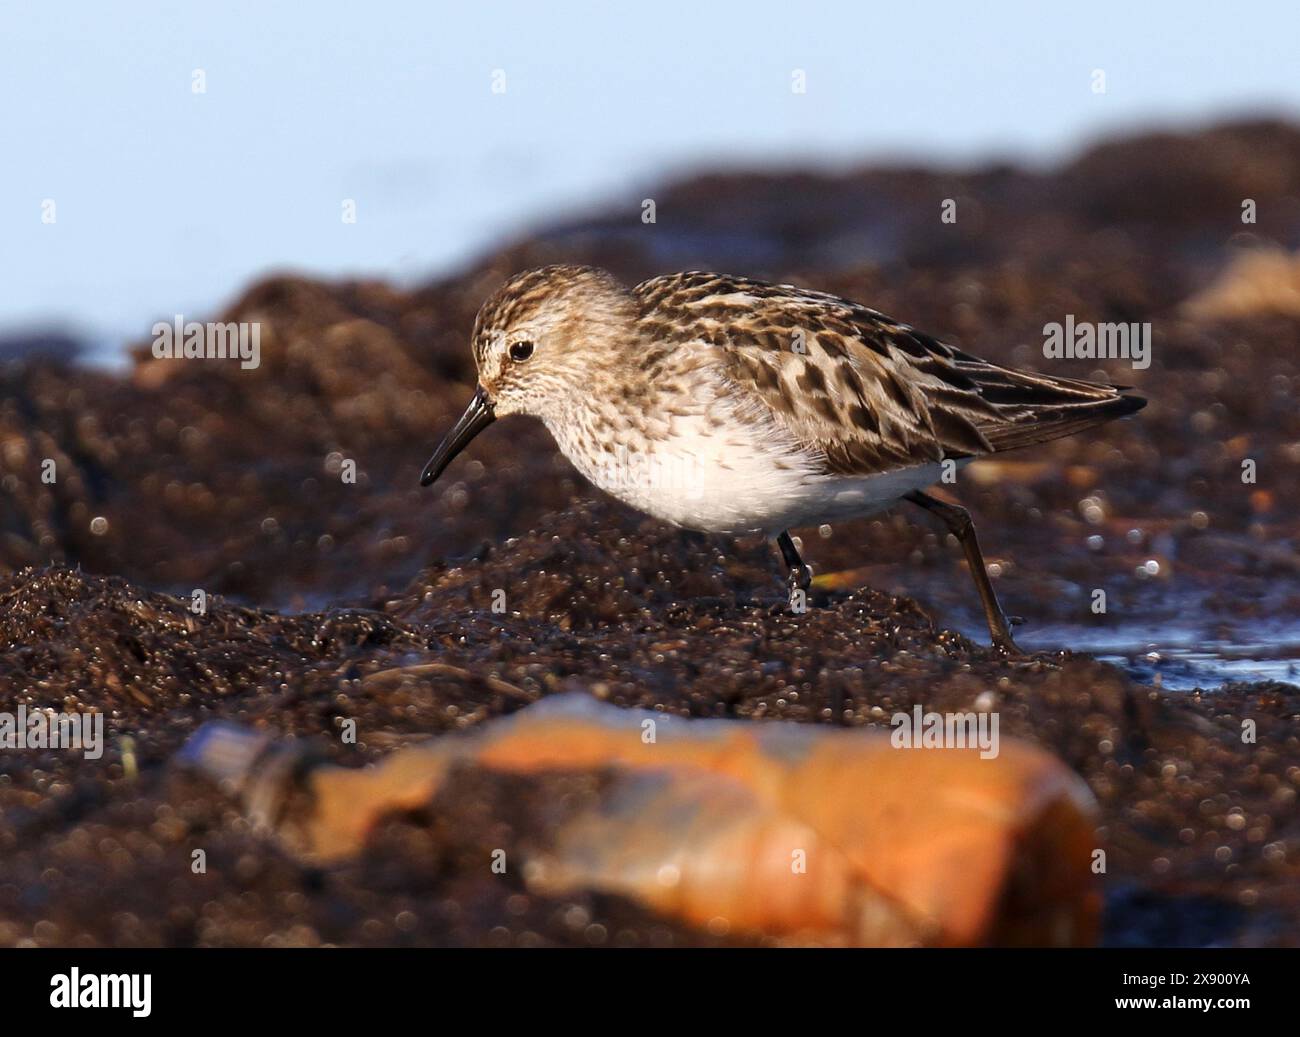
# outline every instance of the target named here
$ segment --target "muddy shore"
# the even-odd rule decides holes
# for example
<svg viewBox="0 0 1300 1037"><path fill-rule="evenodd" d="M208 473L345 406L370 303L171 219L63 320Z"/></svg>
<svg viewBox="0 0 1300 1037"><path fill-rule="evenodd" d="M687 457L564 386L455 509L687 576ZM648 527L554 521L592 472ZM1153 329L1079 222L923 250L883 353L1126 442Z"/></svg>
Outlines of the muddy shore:
<svg viewBox="0 0 1300 1037"><path fill-rule="evenodd" d="M232 799L167 764L201 722L219 717L314 741L332 761L357 765L565 689L684 715L848 725L883 725L896 710L964 710L992 695L1005 732L1047 747L1085 778L1101 805L1107 942L1114 945L1300 944L1300 690L1292 632L1300 628L1300 407L1300 269L1286 266L1300 244L1300 129L1245 123L1189 136L1148 136L1103 143L1057 171L869 169L841 176L713 176L668 186L657 199L658 224L642 225L637 204L511 245L458 276L406 292L378 282L323 283L281 275L256 283L214 319L262 322L262 365L155 360L142 340L125 374L90 370L54 356L7 359L0 372L0 709L102 710L109 744L100 761L51 750L0 751L0 945L695 945L757 941L753 935L700 933L610 896L549 900L481 870L481 848L539 841L581 777L476 779L417 815L392 819L357 862L308 869L253 832ZM488 430L433 491L418 488L419 467L473 390L468 334L480 300L513 270L553 261L601 263L628 280L691 267L731 270L846 294L996 361L1133 385L1152 402L1136 419L967 469L955 493L970 509L1030 658L1008 661L985 648L976 600L956 547L920 512L797 531L821 581L807 614L790 615L772 545L676 532L602 497L570 469L540 426L522 420ZM1167 687L1159 645L1101 663L1082 650L1107 639L1140 646L1173 625L1194 641L1244 646L1269 632L1271 663L1231 681L1203 672ZM1041 327L1068 314L1082 320L1152 322L1153 363L1044 360ZM377 691L368 674L434 661L440 673ZM1273 272L1239 274L1243 254L1278 255ZM943 198L957 199L958 223L939 221ZM1258 203L1258 224L1241 223L1244 198ZM344 721L357 721L358 744L339 741ZM190 870L194 849L207 852L207 874ZM1108 595L1105 615L1090 609L1097 587Z"/></svg>

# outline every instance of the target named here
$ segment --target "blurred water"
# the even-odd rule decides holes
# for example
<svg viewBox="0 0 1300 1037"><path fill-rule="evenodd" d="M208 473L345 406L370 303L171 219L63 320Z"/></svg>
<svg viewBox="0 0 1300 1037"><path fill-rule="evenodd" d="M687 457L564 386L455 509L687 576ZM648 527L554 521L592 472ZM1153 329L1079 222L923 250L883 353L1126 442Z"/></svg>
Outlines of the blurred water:
<svg viewBox="0 0 1300 1037"><path fill-rule="evenodd" d="M1203 623L1174 621L1133 629L1091 628L1060 625L1035 626L1017 634L1018 643L1025 649L1052 650L1066 646L1075 651L1086 652L1125 669L1135 681L1174 690L1211 689L1229 681L1281 681L1300 685L1300 622L1290 620L1275 623L1243 625L1229 630L1229 637L1207 635ZM985 630L962 631L972 637L985 636ZM1222 631L1222 624L1216 620L1215 627Z"/></svg>

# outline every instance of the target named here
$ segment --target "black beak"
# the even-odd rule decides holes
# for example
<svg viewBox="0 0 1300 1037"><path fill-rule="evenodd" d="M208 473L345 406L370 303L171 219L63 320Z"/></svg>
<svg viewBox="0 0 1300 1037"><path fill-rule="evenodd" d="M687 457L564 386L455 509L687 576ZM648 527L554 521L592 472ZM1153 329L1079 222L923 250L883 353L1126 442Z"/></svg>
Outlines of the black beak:
<svg viewBox="0 0 1300 1037"><path fill-rule="evenodd" d="M463 414L436 450L424 469L420 481L423 487L433 483L454 458L485 428L495 420L494 407L481 385Z"/></svg>

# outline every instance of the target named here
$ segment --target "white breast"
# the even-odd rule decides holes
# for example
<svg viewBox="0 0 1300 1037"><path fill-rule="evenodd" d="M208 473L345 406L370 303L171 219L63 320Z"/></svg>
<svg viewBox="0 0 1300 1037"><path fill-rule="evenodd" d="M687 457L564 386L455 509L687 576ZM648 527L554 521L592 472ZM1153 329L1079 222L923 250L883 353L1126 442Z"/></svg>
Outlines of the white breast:
<svg viewBox="0 0 1300 1037"><path fill-rule="evenodd" d="M906 493L938 482L942 470L940 464L928 464L867 477L828 476L819 471L815 458L801 449L785 431L770 421L756 420L753 412L740 415L726 398L715 398L706 411L664 419L651 437L634 425L618 436L611 452L591 449L592 438L576 421L546 422L562 451L584 476L604 491L642 511L679 526L707 532L739 533L761 531L766 533L884 510Z"/></svg>

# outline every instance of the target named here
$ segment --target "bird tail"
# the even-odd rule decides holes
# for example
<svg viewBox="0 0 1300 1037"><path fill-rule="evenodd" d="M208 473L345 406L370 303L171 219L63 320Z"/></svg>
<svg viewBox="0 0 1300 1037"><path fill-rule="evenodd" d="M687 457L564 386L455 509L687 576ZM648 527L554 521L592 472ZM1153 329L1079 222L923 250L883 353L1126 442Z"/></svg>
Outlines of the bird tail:
<svg viewBox="0 0 1300 1037"><path fill-rule="evenodd" d="M986 365L975 371L959 365L977 384L981 395L997 412L997 416L977 426L996 453L1054 440L1136 412L1146 405L1146 398L1128 392L1128 386L1049 376Z"/></svg>

